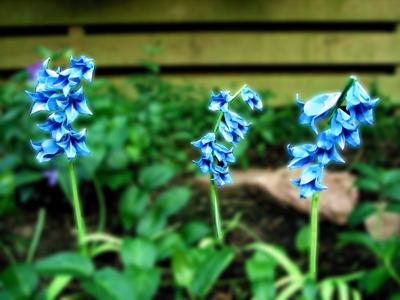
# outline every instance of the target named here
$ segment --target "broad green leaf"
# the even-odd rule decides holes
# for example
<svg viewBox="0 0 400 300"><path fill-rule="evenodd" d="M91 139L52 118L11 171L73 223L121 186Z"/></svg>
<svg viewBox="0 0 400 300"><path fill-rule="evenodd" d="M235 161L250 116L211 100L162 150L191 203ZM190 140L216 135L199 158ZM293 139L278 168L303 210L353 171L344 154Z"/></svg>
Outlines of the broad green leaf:
<svg viewBox="0 0 400 300"><path fill-rule="evenodd" d="M346 232L339 234L339 240L344 244L359 244L364 246L371 250L375 255L379 256L379 254L380 250L369 235L363 232L351 231L347 232Z"/></svg>
<svg viewBox="0 0 400 300"><path fill-rule="evenodd" d="M172 167L164 165L154 165L143 169L142 169L139 175L139 181L143 187L149 190L154 189L163 185L169 181L175 174L175 170Z"/></svg>
<svg viewBox="0 0 400 300"><path fill-rule="evenodd" d="M388 185L395 184L400 182L400 169L392 169L384 172L382 178L383 184L387 186Z"/></svg>
<svg viewBox="0 0 400 300"><path fill-rule="evenodd" d="M308 281L304 283L302 290L302 295L305 300L317 300L318 289L317 284L311 281Z"/></svg>
<svg viewBox="0 0 400 300"><path fill-rule="evenodd" d="M376 293L384 284L387 280L389 275L384 267L380 267L374 269L367 272L366 273L364 277L360 280L360 288L370 295Z"/></svg>
<svg viewBox="0 0 400 300"><path fill-rule="evenodd" d="M161 193L157 198L155 204L161 215L169 216L174 214L181 210L187 203L190 197L191 191L188 187L173 187Z"/></svg>
<svg viewBox="0 0 400 300"><path fill-rule="evenodd" d="M97 300L142 300L135 297L135 294L132 283L129 278L125 276L116 270L111 268L105 268L98 271L94 274L93 278L85 280L82 283L83 289L89 294Z"/></svg>
<svg viewBox="0 0 400 300"><path fill-rule="evenodd" d="M23 264L16 264L9 267L0 274L0 283L6 288L11 299L27 299L36 288L39 282L39 278L35 270L31 265Z"/></svg>
<svg viewBox="0 0 400 300"><path fill-rule="evenodd" d="M356 185L361 189L370 192L379 192L381 187L379 183L379 182L376 181L371 179L363 178L361 178L356 181Z"/></svg>
<svg viewBox="0 0 400 300"><path fill-rule="evenodd" d="M195 265L191 256L190 258L189 252L182 249L178 249L174 254L172 258L172 269L175 281L179 287L189 288L192 282L195 270Z"/></svg>
<svg viewBox="0 0 400 300"><path fill-rule="evenodd" d="M137 238L133 239L129 238L124 240L121 246L121 253L120 253L122 261L126 267L134 266L142 268L150 268L154 266L156 260L157 254L157 250L154 244L150 241L143 238Z"/></svg>
<svg viewBox="0 0 400 300"><path fill-rule="evenodd" d="M148 211L144 214L144 215L140 220L137 227L137 233L142 236L152 239L158 235L162 230L165 226L167 222L167 217L158 210L153 207L154 208Z"/></svg>
<svg viewBox="0 0 400 300"><path fill-rule="evenodd" d="M364 221L365 219L376 211L377 207L373 202L362 202L353 210L349 216L347 221L349 226L354 227L358 225Z"/></svg>
<svg viewBox="0 0 400 300"><path fill-rule="evenodd" d="M398 184L394 184L385 188L383 191L383 194L391 198L399 201L400 199L400 181Z"/></svg>
<svg viewBox="0 0 400 300"><path fill-rule="evenodd" d="M380 179L380 173L378 173L376 169L373 167L363 163L358 163L353 165L353 168L357 170L363 177L376 180L377 181L381 180Z"/></svg>
<svg viewBox="0 0 400 300"><path fill-rule="evenodd" d="M295 240L295 244L296 248L300 253L304 253L308 251L310 247L310 227L309 225L305 225L297 232Z"/></svg>
<svg viewBox="0 0 400 300"><path fill-rule="evenodd" d="M125 190L120 199L118 205L118 209L122 224L126 230L132 229L134 225L138 222L138 219L142 216L149 201L149 195L146 193L141 191L135 186L130 186Z"/></svg>
<svg viewBox="0 0 400 300"><path fill-rule="evenodd" d="M300 270L294 262L290 260L290 258L281 250L274 246L263 243L256 243L251 245L247 248L263 252L275 259L276 261L288 274L289 275L293 277L301 277L302 275L301 271Z"/></svg>
<svg viewBox="0 0 400 300"><path fill-rule="evenodd" d="M221 273L227 268L234 258L234 251L230 248L225 248L221 250L216 250L210 249L206 257L205 261L203 261L201 265L197 267L195 272L191 286L192 293L195 295L202 296L202 297L206 296L212 287L216 282Z"/></svg>
<svg viewBox="0 0 400 300"><path fill-rule="evenodd" d="M400 213L400 203L398 203L390 202L386 205L385 210L389 212Z"/></svg>
<svg viewBox="0 0 400 300"><path fill-rule="evenodd" d="M184 224L181 229L180 232L183 238L187 244L192 244L209 235L211 231L209 226L203 222L199 221L192 221L192 222Z"/></svg>
<svg viewBox="0 0 400 300"><path fill-rule="evenodd" d="M256 281L251 284L252 298L250 299L257 300L273 300L275 299L276 291L275 286L273 281Z"/></svg>
<svg viewBox="0 0 400 300"><path fill-rule="evenodd" d="M124 273L125 276L129 281L132 285L136 297L134 298L142 300L149 300L153 298L157 291L160 283L161 273L159 269L155 268L144 269L135 267L129 267Z"/></svg>
<svg viewBox="0 0 400 300"><path fill-rule="evenodd" d="M175 251L179 249L185 249L186 245L184 241L181 236L177 233L176 232L172 232L172 233L166 235L160 239L157 245L158 252L158 257L156 257L160 260L163 260L172 256Z"/></svg>
<svg viewBox="0 0 400 300"><path fill-rule="evenodd" d="M74 276L83 277L91 276L94 271L94 265L90 259L77 253L73 252L61 252L45 258L40 259L35 263L35 267L37 271L41 274L48 275L70 275Z"/></svg>

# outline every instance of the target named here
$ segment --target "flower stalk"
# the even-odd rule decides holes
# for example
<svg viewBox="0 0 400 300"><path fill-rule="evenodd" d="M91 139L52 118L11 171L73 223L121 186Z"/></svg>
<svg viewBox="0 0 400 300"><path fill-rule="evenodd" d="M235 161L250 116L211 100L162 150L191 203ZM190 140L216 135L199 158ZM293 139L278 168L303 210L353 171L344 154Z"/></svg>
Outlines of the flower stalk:
<svg viewBox="0 0 400 300"><path fill-rule="evenodd" d="M310 219L310 239L309 262L309 274L310 278L316 282L318 274L318 240L319 230L318 226L319 220L319 207L320 193L314 193L311 200Z"/></svg>
<svg viewBox="0 0 400 300"><path fill-rule="evenodd" d="M83 217L81 205L79 197L78 187L77 182L75 168L73 161L69 161L69 172L72 194L72 203L74 212L76 228L78 239L78 247L83 254L87 254L87 250L84 241L85 241L86 231L85 225Z"/></svg>
<svg viewBox="0 0 400 300"><path fill-rule="evenodd" d="M213 219L214 229L217 242L223 244L223 238L224 240L221 224L221 219L220 215L218 199L216 189L215 183L210 179L210 190L211 208Z"/></svg>

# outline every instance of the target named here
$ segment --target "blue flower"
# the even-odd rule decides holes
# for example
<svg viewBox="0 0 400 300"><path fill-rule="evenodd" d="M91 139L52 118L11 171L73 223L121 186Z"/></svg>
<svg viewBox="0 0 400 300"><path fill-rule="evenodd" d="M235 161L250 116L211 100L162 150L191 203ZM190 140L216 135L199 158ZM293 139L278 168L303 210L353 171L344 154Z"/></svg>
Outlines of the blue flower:
<svg viewBox="0 0 400 300"><path fill-rule="evenodd" d="M55 140L51 139L40 142L31 142L32 148L38 152L36 158L40 163L46 162L50 160L54 157L62 152L63 150L56 142Z"/></svg>
<svg viewBox="0 0 400 300"><path fill-rule="evenodd" d="M193 161L196 166L197 166L202 174L210 173L213 162L213 156L210 154L205 154L203 153L198 161Z"/></svg>
<svg viewBox="0 0 400 300"><path fill-rule="evenodd" d="M353 147L357 147L360 145L359 126L357 121L354 116L351 116L339 108L335 113L331 121L331 129L332 133L336 138L336 140L341 149L343 149L346 143Z"/></svg>
<svg viewBox="0 0 400 300"><path fill-rule="evenodd" d="M311 196L314 192L318 192L322 191L327 188L322 184L323 176L323 166L318 164L314 164L306 167L303 171L300 178L291 180L294 185L300 188L300 198L307 198Z"/></svg>
<svg viewBox="0 0 400 300"><path fill-rule="evenodd" d="M299 106L302 110L302 114L300 116L300 124L309 124L316 134L318 130L316 126L316 122L317 122L328 115L336 105L341 93L327 93L325 94L321 94L314 97L310 100L304 103L298 98L296 99Z"/></svg>
<svg viewBox="0 0 400 300"><path fill-rule="evenodd" d="M92 113L88 107L84 95L82 87L76 91L72 92L66 97L60 99L56 101L59 108L65 112L67 124L71 123L77 118L79 114L91 115Z"/></svg>
<svg viewBox="0 0 400 300"><path fill-rule="evenodd" d="M75 60L72 56L70 59L70 64L72 68L72 70L69 76L70 79L75 79L73 78L79 79L83 77L85 79L89 82L93 81L92 80L94 68L94 60L87 57L82 55L82 56Z"/></svg>
<svg viewBox="0 0 400 300"><path fill-rule="evenodd" d="M55 112L49 116L47 121L46 122L42 124L38 124L38 127L43 130L48 132L51 133L53 140L54 138L57 142L61 140L65 134L69 133L71 129L70 128L67 124L66 121L66 115L62 112Z"/></svg>
<svg viewBox="0 0 400 300"><path fill-rule="evenodd" d="M66 154L67 158L70 160L74 158L77 154L82 155L86 155L90 153L90 152L86 145L86 129L84 129L79 132L73 131L68 132L63 138L61 141L57 142L57 146L58 145L63 149Z"/></svg>
<svg viewBox="0 0 400 300"><path fill-rule="evenodd" d="M315 158L317 151L317 146L313 144L303 144L305 145L294 146L288 145L287 148L288 152L292 159L289 164L288 167L289 169L293 169L302 167L307 164L311 163Z"/></svg>
<svg viewBox="0 0 400 300"><path fill-rule="evenodd" d="M224 186L226 184L232 183L232 179L230 174L229 172L229 168L225 165L226 166L222 166L216 165L215 164L211 166L212 178L212 180L216 182L216 184L220 187Z"/></svg>
<svg viewBox="0 0 400 300"><path fill-rule="evenodd" d="M373 124L374 120L373 115L373 110L376 106L379 99L371 99L371 98L366 91L358 81L356 81L346 94L346 109L349 111L351 116L356 118L360 122L364 124Z"/></svg>
<svg viewBox="0 0 400 300"><path fill-rule="evenodd" d="M237 114L233 112L227 110L225 111L222 119L219 125L219 131L227 142L235 144L245 137L244 136L247 132L250 126L244 119Z"/></svg>
<svg viewBox="0 0 400 300"><path fill-rule="evenodd" d="M223 145L216 143L214 143L213 146L213 153L217 159L219 161L225 163L233 163L235 162L235 158L233 154L233 148L229 149Z"/></svg>
<svg viewBox="0 0 400 300"><path fill-rule="evenodd" d="M213 148L213 144L215 141L215 134L213 133L208 133L200 139L191 143L193 146L199 149L200 149L203 154L208 155L212 153Z"/></svg>
<svg viewBox="0 0 400 300"><path fill-rule="evenodd" d="M246 87L241 90L241 96L244 101L249 105L252 110L255 108L261 111L263 107L263 105L260 96L254 91L248 87Z"/></svg>
<svg viewBox="0 0 400 300"><path fill-rule="evenodd" d="M56 185L58 181L58 173L57 169L52 168L52 169L45 170L43 173L43 175L47 180L48 185L52 187Z"/></svg>
<svg viewBox="0 0 400 300"><path fill-rule="evenodd" d="M93 60L83 56L78 59L71 58L70 62L71 68L63 70L60 68L53 70L48 68L49 58L44 62L41 69L38 73L38 82L34 92L26 92L32 101L32 105L31 114L40 111L47 111L51 112L46 122L38 125L39 128L50 133L51 139L41 142L32 142L33 148L38 151L37 158L39 162L45 162L50 160L57 155L64 152L68 159L74 159L78 155L85 155L90 152L86 145L86 130L77 131L72 128L72 122L81 114L91 115L92 113L88 107L86 101L81 84L82 79L92 80L94 65Z"/></svg>
<svg viewBox="0 0 400 300"><path fill-rule="evenodd" d="M327 165L330 161L333 161L339 163L343 163L345 162L341 156L339 154L336 148L336 141L335 137L330 129L320 133L317 138L317 151L316 155L319 163L323 165Z"/></svg>
<svg viewBox="0 0 400 300"><path fill-rule="evenodd" d="M232 98L229 91L221 91L217 94L211 93L211 102L208 108L209 110L214 111L224 111L228 108L228 104L232 99Z"/></svg>

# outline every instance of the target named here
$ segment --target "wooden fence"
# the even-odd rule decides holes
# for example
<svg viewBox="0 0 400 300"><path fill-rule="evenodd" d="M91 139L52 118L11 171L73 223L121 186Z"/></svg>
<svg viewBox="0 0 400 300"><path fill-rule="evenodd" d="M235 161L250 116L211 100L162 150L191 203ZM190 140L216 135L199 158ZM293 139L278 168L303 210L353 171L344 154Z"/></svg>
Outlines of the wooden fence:
<svg viewBox="0 0 400 300"><path fill-rule="evenodd" d="M320 91L339 90L345 84L347 75L355 74L366 84L376 84L380 91L395 102L400 102L400 0L394 0L179 0L83 0L79 1L11 0L1 0L0 5L0 74L7 74L41 59L34 46L41 45L53 50L71 46L76 53L83 53L96 59L98 74L111 77L118 82L130 73L138 72L141 62L148 58L145 47L161 48L160 53L151 59L160 64L163 76L178 82L193 82L209 89L216 87L234 88L245 82L257 88L269 88L276 94L271 103L278 105L293 102L294 95L298 92L306 98Z"/></svg>

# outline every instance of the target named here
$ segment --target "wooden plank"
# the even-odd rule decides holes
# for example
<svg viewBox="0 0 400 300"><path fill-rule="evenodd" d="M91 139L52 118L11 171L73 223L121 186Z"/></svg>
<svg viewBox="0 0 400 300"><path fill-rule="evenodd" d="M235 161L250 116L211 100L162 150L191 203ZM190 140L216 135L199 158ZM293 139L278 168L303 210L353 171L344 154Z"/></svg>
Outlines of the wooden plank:
<svg viewBox="0 0 400 300"><path fill-rule="evenodd" d="M246 74L232 74L222 75L210 74L208 75L166 75L162 77L176 84L189 84L197 86L206 90L219 89L227 89L234 92L238 89L245 83L254 88L260 91L270 90L274 94L269 100L268 105L273 106L281 106L295 104L295 95L299 94L302 99L307 100L314 95L325 92L341 91L346 83L349 75L331 74L298 74L294 75L286 74L268 74L264 75ZM357 74L359 79L365 88L370 89L372 85L376 85L379 91L391 100L390 101L383 104L400 104L400 75L391 75L379 74L375 75L369 74ZM129 95L135 94L133 88L127 84L127 77L110 77L109 79Z"/></svg>
<svg viewBox="0 0 400 300"><path fill-rule="evenodd" d="M326 65L361 64L365 65L400 64L400 36L396 33L368 33L364 32L326 33L245 33L237 32L231 33L218 32L214 33L127 34L115 35L79 35L60 37L10 37L0 38L0 69L21 68L36 61L40 58L34 49L39 44L54 50L70 46L77 53L84 53L94 58L98 66L107 67L127 67L138 66L141 61L150 59L164 66L236 65ZM143 49L150 46L161 49L161 54L150 57Z"/></svg>
<svg viewBox="0 0 400 300"><path fill-rule="evenodd" d="M396 22L400 20L400 6L398 0L294 0L281 0L277 1L265 0L253 0L249 1L235 0L204 0L200 2L196 0L158 0L154 1L142 0L121 0L109 1L87 0L74 1L22 0L2 0L0 4L0 26L60 25L81 24L107 24L174 23L197 22L259 22L304 21L308 22L347 21L387 21Z"/></svg>

